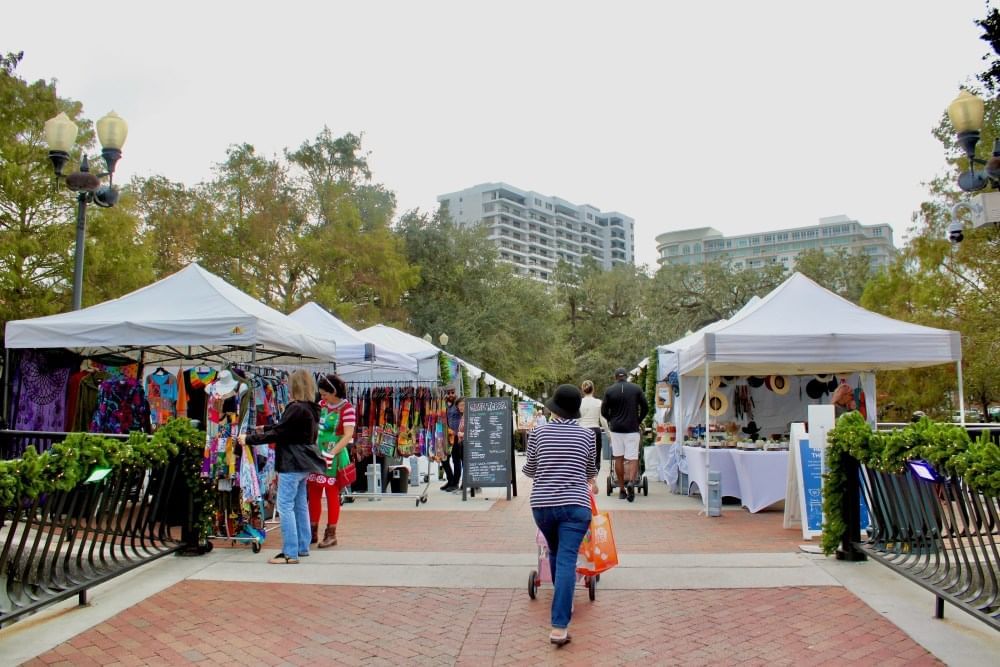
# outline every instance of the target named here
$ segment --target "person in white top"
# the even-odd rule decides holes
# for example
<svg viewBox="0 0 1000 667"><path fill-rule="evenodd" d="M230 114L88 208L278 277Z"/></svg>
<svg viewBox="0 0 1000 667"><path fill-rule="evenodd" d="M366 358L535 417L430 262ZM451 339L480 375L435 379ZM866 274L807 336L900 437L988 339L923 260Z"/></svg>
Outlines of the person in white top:
<svg viewBox="0 0 1000 667"><path fill-rule="evenodd" d="M607 423L601 414L602 401L594 396L594 384L590 379L582 381L581 388L583 395L580 411L581 415L579 422L580 426L590 429L594 435L595 441L595 465L599 472L600 466L602 450L602 429L607 428Z"/></svg>

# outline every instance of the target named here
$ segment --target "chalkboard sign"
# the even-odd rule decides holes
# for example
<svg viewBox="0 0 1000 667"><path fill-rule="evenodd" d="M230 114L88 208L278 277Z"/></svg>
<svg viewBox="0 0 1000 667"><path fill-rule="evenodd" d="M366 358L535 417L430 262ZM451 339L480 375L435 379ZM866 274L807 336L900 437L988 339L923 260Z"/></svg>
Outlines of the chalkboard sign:
<svg viewBox="0 0 1000 667"><path fill-rule="evenodd" d="M506 398L467 398L465 402L465 431L462 487L466 489L481 487L508 487L508 499L510 499L510 485L512 474L512 432L513 416L511 399Z"/></svg>

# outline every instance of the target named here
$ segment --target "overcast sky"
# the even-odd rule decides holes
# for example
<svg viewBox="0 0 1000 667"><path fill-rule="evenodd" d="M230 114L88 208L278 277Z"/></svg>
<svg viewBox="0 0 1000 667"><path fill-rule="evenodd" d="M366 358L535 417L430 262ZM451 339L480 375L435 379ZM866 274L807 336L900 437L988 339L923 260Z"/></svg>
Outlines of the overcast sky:
<svg viewBox="0 0 1000 667"><path fill-rule="evenodd" d="M980 71L987 47L973 21L986 16L983 0L630 2L546 1L247 2L99 2L88 5L51 1L6 3L0 19L0 52L25 51L19 74L28 80L56 78L60 95L78 100L93 121L112 108L129 122L130 132L118 170L119 179L157 174L192 185L208 178L230 144L248 142L268 156L315 137L325 124L334 134L363 133L376 180L397 193L399 210L436 208L436 195L488 181L499 181L635 217L638 263L654 263L657 233L707 224L729 234L815 224L819 217L843 213L865 224L890 223L899 243L926 191L922 184L947 170L940 145L929 134L962 84Z"/></svg>

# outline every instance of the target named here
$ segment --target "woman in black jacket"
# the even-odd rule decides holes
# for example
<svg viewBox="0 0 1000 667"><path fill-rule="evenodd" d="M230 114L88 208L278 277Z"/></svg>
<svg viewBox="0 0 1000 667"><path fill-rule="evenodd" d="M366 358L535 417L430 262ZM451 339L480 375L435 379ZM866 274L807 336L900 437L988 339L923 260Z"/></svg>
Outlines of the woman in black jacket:
<svg viewBox="0 0 1000 667"><path fill-rule="evenodd" d="M248 435L240 435L239 442L243 445L275 443L275 467L278 474L278 491L277 506L282 534L282 551L267 562L274 564L297 564L299 557L308 555L311 533L307 501L306 481L309 474L323 472L328 465L316 446L320 408L315 402L316 385L311 373L300 369L291 374L289 384L291 402L286 407L279 423Z"/></svg>

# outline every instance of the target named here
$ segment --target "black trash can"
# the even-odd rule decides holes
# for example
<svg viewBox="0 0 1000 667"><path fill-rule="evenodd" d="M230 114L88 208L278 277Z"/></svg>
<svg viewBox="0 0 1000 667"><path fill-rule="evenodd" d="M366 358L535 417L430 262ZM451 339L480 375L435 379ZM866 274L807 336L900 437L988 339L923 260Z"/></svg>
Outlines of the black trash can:
<svg viewBox="0 0 1000 667"><path fill-rule="evenodd" d="M409 467L400 465L390 468L389 473L389 480L390 488L392 493L407 493L409 480Z"/></svg>

